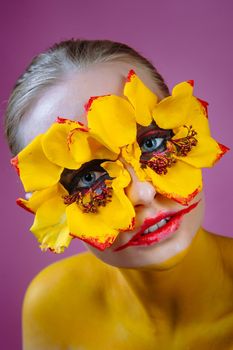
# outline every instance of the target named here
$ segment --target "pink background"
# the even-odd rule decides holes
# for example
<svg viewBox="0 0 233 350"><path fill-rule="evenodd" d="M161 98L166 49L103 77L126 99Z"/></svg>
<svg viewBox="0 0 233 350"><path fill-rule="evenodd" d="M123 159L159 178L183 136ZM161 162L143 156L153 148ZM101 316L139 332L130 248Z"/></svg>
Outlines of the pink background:
<svg viewBox="0 0 233 350"><path fill-rule="evenodd" d="M232 18L233 2L224 0L220 1L210 0L181 1L151 0L138 1L132 0L102 0L96 1L84 0L46 0L34 1L28 0L14 1L10 0L0 5L1 67L1 118L5 108L7 99L15 81L34 56L55 42L73 37L93 39L110 39L125 42L138 50L152 61L162 73L170 88L176 83L183 80L194 79L196 84L195 91L196 95L210 102L209 112L212 132L216 139L232 148L232 130L233 126L232 103L232 68L233 56L232 39L233 33ZM60 256L40 251L34 238L28 231L33 217L14 205L16 197L22 194L22 188L13 169L9 165L10 155L3 137L1 137L1 212L2 216L1 245L1 325L1 349L21 349L21 308L24 292L31 279L45 266L57 260L83 250L82 244L78 240L74 240L71 247L65 254ZM232 195L232 153L228 153L214 169L204 171L207 208L204 226L211 231L227 235L231 235Z"/></svg>

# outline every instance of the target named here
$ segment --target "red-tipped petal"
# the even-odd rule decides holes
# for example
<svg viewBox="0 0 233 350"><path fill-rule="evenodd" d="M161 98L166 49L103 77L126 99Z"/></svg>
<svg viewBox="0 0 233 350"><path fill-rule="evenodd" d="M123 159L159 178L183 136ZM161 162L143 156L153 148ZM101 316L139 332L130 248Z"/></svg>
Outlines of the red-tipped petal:
<svg viewBox="0 0 233 350"><path fill-rule="evenodd" d="M65 118L61 117L57 117L55 122L59 124L72 124L72 123L82 126L84 126L84 124L78 121Z"/></svg>
<svg viewBox="0 0 233 350"><path fill-rule="evenodd" d="M66 118L58 117L56 118L56 122L60 124L64 124L68 121L70 121Z"/></svg>
<svg viewBox="0 0 233 350"><path fill-rule="evenodd" d="M10 160L11 164L15 169L18 175L19 177L20 175L20 171L18 165L19 161L18 160L18 156L16 156Z"/></svg>
<svg viewBox="0 0 233 350"><path fill-rule="evenodd" d="M108 238L105 242L100 242L96 239L94 238L84 238L78 237L71 233L70 232L70 236L74 238L78 238L94 247L94 248L98 249L102 251L111 246L115 238L109 237Z"/></svg>
<svg viewBox="0 0 233 350"><path fill-rule="evenodd" d="M133 76L136 74L134 70L132 69L131 69L128 74L127 79L126 77L126 82L130 82Z"/></svg>
<svg viewBox="0 0 233 350"><path fill-rule="evenodd" d="M171 198L180 204L185 206L189 205L189 204L195 197L200 191L202 189L198 188L186 198L180 197L173 197Z"/></svg>
<svg viewBox="0 0 233 350"><path fill-rule="evenodd" d="M20 207L33 214L36 214L29 208L28 208L22 200L23 199L19 198L16 200L16 204L20 206Z"/></svg>
<svg viewBox="0 0 233 350"><path fill-rule="evenodd" d="M111 96L111 94L105 94L107 95L96 96L92 96L84 106L86 112L90 111L91 109L91 108L93 101L97 99L102 97Z"/></svg>
<svg viewBox="0 0 233 350"><path fill-rule="evenodd" d="M209 103L199 98L196 99L201 103L201 104L204 108L206 113L206 117L208 118L208 107Z"/></svg>
<svg viewBox="0 0 233 350"><path fill-rule="evenodd" d="M90 97L90 98L86 104L85 103L84 107L87 113L91 108L91 106L94 100L100 97L101 96L92 96L94 97Z"/></svg>
<svg viewBox="0 0 233 350"><path fill-rule="evenodd" d="M194 84L194 80L188 80L187 83L189 83L193 88Z"/></svg>
<svg viewBox="0 0 233 350"><path fill-rule="evenodd" d="M67 143L69 150L70 148L70 146L73 141L72 140L72 139L74 135L77 131L77 130L83 132L87 132L90 130L84 126L85 127L77 128L73 129L68 135L67 139Z"/></svg>
<svg viewBox="0 0 233 350"><path fill-rule="evenodd" d="M221 159L225 153L229 151L231 149L226 146L222 144L218 143L218 144L220 148L221 152L217 157L215 163Z"/></svg>
<svg viewBox="0 0 233 350"><path fill-rule="evenodd" d="M136 217L132 218L131 224L125 229L120 229L119 232L127 232L133 230L134 230L135 226L135 218Z"/></svg>

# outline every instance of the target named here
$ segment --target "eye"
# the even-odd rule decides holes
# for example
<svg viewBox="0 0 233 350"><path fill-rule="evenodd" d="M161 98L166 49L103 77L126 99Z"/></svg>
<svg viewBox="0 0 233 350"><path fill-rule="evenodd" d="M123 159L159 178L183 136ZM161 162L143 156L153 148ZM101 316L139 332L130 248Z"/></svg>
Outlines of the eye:
<svg viewBox="0 0 233 350"><path fill-rule="evenodd" d="M165 150L164 142L165 140L164 138L160 138L153 136L152 136L145 138L140 144L140 146L142 153L161 151Z"/></svg>
<svg viewBox="0 0 233 350"><path fill-rule="evenodd" d="M173 131L170 129L163 129L159 128L156 124L152 123L149 127L147 127L139 129L139 134L137 140L139 146L141 150L141 156L140 160L142 164L146 162L152 158L155 154L161 153L166 151L167 147L167 141L170 140L173 136Z"/></svg>
<svg viewBox="0 0 233 350"><path fill-rule="evenodd" d="M78 189L79 188L88 188L92 187L101 176L103 176L103 174L107 174L105 172L93 171L89 171L80 177L76 185Z"/></svg>
<svg viewBox="0 0 233 350"><path fill-rule="evenodd" d="M97 191L101 191L105 185L105 179L111 179L106 171L101 167L101 163L106 160L94 160L85 164L81 168L77 170L73 170L65 169L62 174L60 180L61 184L65 187L69 194L73 194L77 192L86 192L91 188Z"/></svg>

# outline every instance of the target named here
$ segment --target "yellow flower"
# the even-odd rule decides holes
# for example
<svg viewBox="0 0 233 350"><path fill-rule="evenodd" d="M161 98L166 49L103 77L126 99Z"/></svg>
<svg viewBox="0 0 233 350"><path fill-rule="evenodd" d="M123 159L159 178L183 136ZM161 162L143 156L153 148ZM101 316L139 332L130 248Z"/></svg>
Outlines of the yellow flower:
<svg viewBox="0 0 233 350"><path fill-rule="evenodd" d="M193 87L191 82L180 83L173 88L172 95L160 101L156 95L146 87L133 71L130 71L124 87L124 98L113 95L91 97L86 106L87 126L75 121L59 118L45 133L38 136L12 160L12 164L16 167L26 192L34 192L29 200L18 199L18 204L36 215L31 230L37 238L43 250L50 249L58 253L68 246L73 237L77 237L99 249L103 250L111 245L119 233L133 228L135 213L133 205L124 192L132 179L120 159L134 168L140 180L152 182L158 192L167 197L175 200L186 206L202 188L201 167L210 167L229 149L219 144L211 137L208 124L206 103L193 96ZM152 127L162 133L159 139L156 133L149 137L142 137L143 141L137 135L137 126L143 128ZM163 144L162 148L144 151L146 141L149 145L158 140Z"/></svg>
<svg viewBox="0 0 233 350"><path fill-rule="evenodd" d="M120 140L108 148L101 143L100 136L92 134L88 128L77 122L59 118L57 122L50 127L46 133L37 137L24 149L18 155L12 162L18 169L25 191L32 191L33 195L27 200L21 198L16 201L19 205L36 214L31 230L37 238L43 250L49 249L57 253L62 252L69 244L73 236L77 237L102 250L112 244L120 231L132 229L133 221L135 214L133 206L124 192L124 188L130 183L130 177L120 161L110 162L119 156L109 148L116 149L129 140ZM77 171L82 165L99 159L98 174L101 180L95 188L79 188L79 183L82 179L81 175L70 192L66 188L64 177L64 170L74 170L76 178ZM95 168L91 169L86 172L95 173ZM104 159L109 159L105 163Z"/></svg>
<svg viewBox="0 0 233 350"><path fill-rule="evenodd" d="M63 252L65 248L69 246L72 237L69 232L66 215L66 207L63 200L63 196L67 195L67 191L59 183L46 189L34 192L31 197L27 200L21 198L17 200L17 204L35 214L34 222L30 229L32 233L36 236L42 250L46 250L49 249L57 253Z"/></svg>
<svg viewBox="0 0 233 350"><path fill-rule="evenodd" d="M143 162L143 167L146 178L151 180L158 192L183 204L187 205L202 188L202 179L201 168L213 166L218 159L229 149L218 143L211 137L207 117L207 103L193 96L193 86L192 81L180 83L173 88L172 95L158 102L158 97L146 87L133 71L130 71L124 90L124 94L128 99L133 107L135 112L135 118L140 125L147 126L154 122L159 128L172 131L173 136L166 142L166 149L162 152L158 153L154 152L148 160ZM135 161L135 153L128 151L126 160L131 163L140 178L143 179L139 165L142 160L142 155L138 153ZM127 151L123 151L124 158Z"/></svg>

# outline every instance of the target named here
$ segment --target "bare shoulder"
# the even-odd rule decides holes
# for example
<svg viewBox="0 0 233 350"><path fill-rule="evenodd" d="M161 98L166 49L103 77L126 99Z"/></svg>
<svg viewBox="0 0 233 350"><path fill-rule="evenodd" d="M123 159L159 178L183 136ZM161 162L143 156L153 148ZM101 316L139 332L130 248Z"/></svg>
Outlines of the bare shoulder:
<svg viewBox="0 0 233 350"><path fill-rule="evenodd" d="M220 254L221 259L226 270L230 275L233 279L233 238L210 233L210 235L212 239L216 244L219 252Z"/></svg>
<svg viewBox="0 0 233 350"><path fill-rule="evenodd" d="M90 311L99 307L103 313L105 306L105 295L107 288L107 283L111 283L108 277L113 279L115 269L103 263L89 253L83 253L78 255L62 260L51 265L44 269L34 278L29 286L25 295L23 307L23 327L24 349L62 349L59 344L65 343L68 339L72 339L72 333L76 334L81 324L86 322L90 325Z"/></svg>

